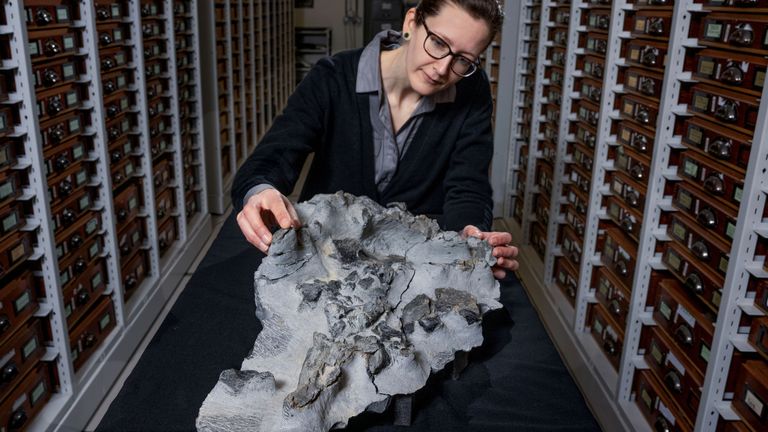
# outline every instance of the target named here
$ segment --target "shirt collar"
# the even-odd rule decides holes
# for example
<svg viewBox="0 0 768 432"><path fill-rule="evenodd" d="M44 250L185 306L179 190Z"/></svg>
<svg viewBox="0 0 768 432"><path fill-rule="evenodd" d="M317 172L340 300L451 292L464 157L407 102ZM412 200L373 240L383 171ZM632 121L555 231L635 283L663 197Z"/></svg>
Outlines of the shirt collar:
<svg viewBox="0 0 768 432"><path fill-rule="evenodd" d="M389 50L400 47L402 43L402 33L392 30L383 30L376 35L372 40L364 49L359 60L356 85L356 93L370 93L375 92L381 94L380 54L382 49ZM431 96L422 98L423 104L429 110L434 109L435 104L440 103L455 102L456 92L455 84Z"/></svg>

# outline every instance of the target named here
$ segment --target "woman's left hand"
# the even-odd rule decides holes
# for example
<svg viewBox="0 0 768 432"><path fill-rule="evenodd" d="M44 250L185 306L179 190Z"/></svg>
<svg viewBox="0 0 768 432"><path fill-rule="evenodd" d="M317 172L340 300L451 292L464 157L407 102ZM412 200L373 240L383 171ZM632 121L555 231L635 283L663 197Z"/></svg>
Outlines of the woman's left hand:
<svg viewBox="0 0 768 432"><path fill-rule="evenodd" d="M493 274L496 279L503 279L506 275L506 271L516 271L520 265L516 259L518 252L518 248L510 245L512 238L511 234L507 232L484 232L472 225L468 225L462 230L461 235L465 237L470 236L478 238L487 242L493 247L492 253L496 260L496 264L492 268Z"/></svg>

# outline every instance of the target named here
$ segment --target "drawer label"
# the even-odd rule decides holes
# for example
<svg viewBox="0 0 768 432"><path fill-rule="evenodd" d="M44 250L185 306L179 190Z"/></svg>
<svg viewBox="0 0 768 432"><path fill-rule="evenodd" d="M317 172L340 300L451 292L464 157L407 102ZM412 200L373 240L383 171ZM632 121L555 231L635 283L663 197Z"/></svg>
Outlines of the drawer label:
<svg viewBox="0 0 768 432"><path fill-rule="evenodd" d="M759 417L761 417L764 409L764 404L757 395L752 392L749 388L745 389L744 401L749 408Z"/></svg>

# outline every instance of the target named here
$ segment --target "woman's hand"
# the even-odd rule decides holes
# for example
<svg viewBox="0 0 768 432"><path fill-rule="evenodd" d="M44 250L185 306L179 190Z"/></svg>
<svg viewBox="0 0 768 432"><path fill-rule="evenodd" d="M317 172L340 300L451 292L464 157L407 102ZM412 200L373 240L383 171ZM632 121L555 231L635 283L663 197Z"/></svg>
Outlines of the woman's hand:
<svg viewBox="0 0 768 432"><path fill-rule="evenodd" d="M462 231L461 235L465 237L470 236L478 238L487 242L493 247L492 253L496 260L496 264L492 268L494 277L498 279L503 279L506 275L506 271L516 271L520 265L516 259L518 252L518 248L510 245L512 238L511 234L507 232L484 232L472 225L467 225Z"/></svg>
<svg viewBox="0 0 768 432"><path fill-rule="evenodd" d="M291 228L297 228L301 226L297 213L289 200L273 187L262 191L250 197L243 207L242 211L238 213L236 219L241 230L248 241L266 254L273 238L269 227Z"/></svg>

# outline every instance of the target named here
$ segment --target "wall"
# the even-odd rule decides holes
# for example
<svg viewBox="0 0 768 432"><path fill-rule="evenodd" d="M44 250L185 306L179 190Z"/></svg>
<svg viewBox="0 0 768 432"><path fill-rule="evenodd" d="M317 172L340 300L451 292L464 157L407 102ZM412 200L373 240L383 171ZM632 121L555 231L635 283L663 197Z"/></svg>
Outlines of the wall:
<svg viewBox="0 0 768 432"><path fill-rule="evenodd" d="M357 1L357 24L350 23L345 26L345 5L348 1L346 0L314 0L314 8L296 8L294 11L294 22L296 27L330 27L332 30L332 51L335 53L342 50L360 47L364 46L368 42L363 40L363 8L364 0L349 0L350 3Z"/></svg>

